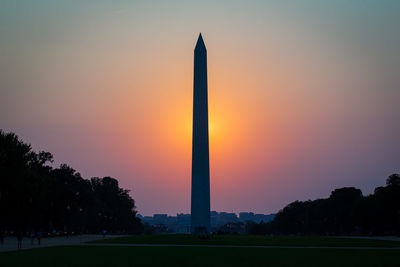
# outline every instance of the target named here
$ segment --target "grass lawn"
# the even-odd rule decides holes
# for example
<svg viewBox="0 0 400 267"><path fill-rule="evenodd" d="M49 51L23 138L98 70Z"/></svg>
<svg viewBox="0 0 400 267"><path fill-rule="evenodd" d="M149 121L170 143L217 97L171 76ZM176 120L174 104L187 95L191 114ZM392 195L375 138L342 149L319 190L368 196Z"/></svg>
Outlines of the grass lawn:
<svg viewBox="0 0 400 267"><path fill-rule="evenodd" d="M0 266L38 266L42 267L55 266L168 266L205 266L209 267L216 266L322 266L326 267L335 266L399 266L400 250L378 249L343 249L337 248L327 249L319 248L242 248L210 247L141 247L76 246L72 247L53 247L0 253Z"/></svg>
<svg viewBox="0 0 400 267"><path fill-rule="evenodd" d="M367 239L341 238L333 237L311 236L274 236L276 237L264 236L236 235L213 235L210 240L202 240L193 235L175 234L171 234L169 235L140 235L117 238L111 238L103 240L93 241L93 243L108 243L131 244L179 244L183 245L192 244L196 244L227 245L232 245L275 246L317 246L340 247L400 247L400 242L398 241L375 240Z"/></svg>

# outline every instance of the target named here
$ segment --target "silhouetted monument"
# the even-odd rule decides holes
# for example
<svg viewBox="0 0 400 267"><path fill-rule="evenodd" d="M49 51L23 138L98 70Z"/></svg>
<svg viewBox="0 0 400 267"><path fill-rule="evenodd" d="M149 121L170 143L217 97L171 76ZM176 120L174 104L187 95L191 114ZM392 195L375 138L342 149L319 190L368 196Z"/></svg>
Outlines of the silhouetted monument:
<svg viewBox="0 0 400 267"><path fill-rule="evenodd" d="M209 158L208 110L207 62L207 51L200 32L194 52L194 81L193 114L193 128L192 151L192 181L191 204L191 234L208 234L210 231L210 181Z"/></svg>

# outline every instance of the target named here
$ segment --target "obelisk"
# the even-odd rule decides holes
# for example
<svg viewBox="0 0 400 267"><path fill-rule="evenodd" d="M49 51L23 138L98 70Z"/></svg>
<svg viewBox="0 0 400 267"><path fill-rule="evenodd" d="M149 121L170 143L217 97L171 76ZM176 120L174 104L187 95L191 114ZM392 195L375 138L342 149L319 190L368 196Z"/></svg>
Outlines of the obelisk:
<svg viewBox="0 0 400 267"><path fill-rule="evenodd" d="M200 32L194 52L194 78L193 109L193 125L192 148L192 171L191 206L191 234L206 234L210 233L210 181L209 158L209 143L208 120L207 65L207 51L201 34Z"/></svg>

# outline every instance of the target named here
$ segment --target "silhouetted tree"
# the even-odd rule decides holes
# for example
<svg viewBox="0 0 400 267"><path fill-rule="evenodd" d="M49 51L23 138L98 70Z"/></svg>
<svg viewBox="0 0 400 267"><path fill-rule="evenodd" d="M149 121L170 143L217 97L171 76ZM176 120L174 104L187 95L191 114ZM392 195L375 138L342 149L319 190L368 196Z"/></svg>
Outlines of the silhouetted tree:
<svg viewBox="0 0 400 267"><path fill-rule="evenodd" d="M144 230L140 220L136 217L135 202L129 195L129 191L120 188L116 179L110 177L85 179L70 166L63 164L58 168L54 168L50 165L53 161L53 154L43 151L35 153L29 144L24 143L14 133L5 133L0 130L0 230L19 231L42 231L56 229L60 231L91 232L98 232L106 228L109 232L117 232L136 233Z"/></svg>
<svg viewBox="0 0 400 267"><path fill-rule="evenodd" d="M398 174L393 174L391 175L390 175L386 181L387 186L391 186L396 187L400 186L400 175Z"/></svg>
<svg viewBox="0 0 400 267"><path fill-rule="evenodd" d="M247 232L253 234L268 234L272 233L285 234L305 234L340 235L361 235L384 234L400 234L400 176L397 174L392 174L386 181L386 186L376 188L374 194L364 197L361 190L351 187L335 189L327 199L322 199L303 201L296 201L288 205L278 212L274 220L270 223L248 224L248 228Z"/></svg>

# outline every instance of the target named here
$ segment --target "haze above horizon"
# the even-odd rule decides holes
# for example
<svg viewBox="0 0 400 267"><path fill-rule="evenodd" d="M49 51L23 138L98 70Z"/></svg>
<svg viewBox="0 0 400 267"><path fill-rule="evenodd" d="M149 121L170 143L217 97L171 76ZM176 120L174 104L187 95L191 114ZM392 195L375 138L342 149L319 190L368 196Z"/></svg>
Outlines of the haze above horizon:
<svg viewBox="0 0 400 267"><path fill-rule="evenodd" d="M289 4L278 1L161 1L70 2L66 1L3 1L0 6L0 129L14 132L35 149L54 153L56 164L66 163L77 169L85 178L109 176L117 178L123 187L131 190L139 212L143 214L190 212L192 96L193 84L193 49L200 31L203 36L208 52L211 209L231 212L250 211L263 214L274 213L292 201L328 197L332 189L353 185L368 195L392 173L399 173L400 100L400 52L400 36L399 1L293 1Z"/></svg>

